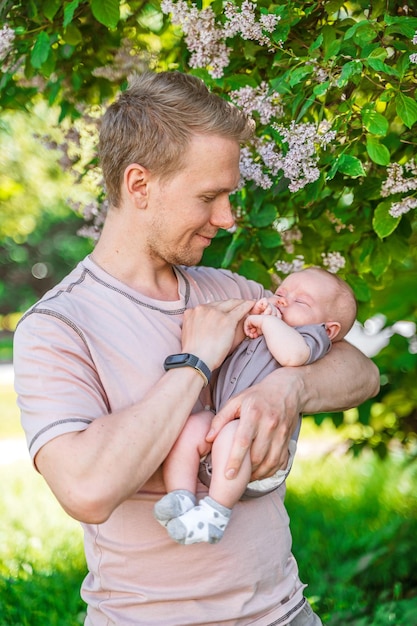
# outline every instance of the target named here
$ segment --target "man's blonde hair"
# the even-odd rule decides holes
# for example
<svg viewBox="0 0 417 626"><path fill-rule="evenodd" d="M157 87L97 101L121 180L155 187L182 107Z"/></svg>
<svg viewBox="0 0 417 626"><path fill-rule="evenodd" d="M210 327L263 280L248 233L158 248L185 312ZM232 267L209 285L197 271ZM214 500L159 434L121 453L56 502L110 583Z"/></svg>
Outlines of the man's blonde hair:
<svg viewBox="0 0 417 626"><path fill-rule="evenodd" d="M241 143L251 138L254 132L253 123L242 111L222 98L210 92L202 80L194 76L175 71L171 72L149 73L133 76L128 87L108 109L102 119L99 144L99 155L109 201L116 208L120 202L121 186L125 169L129 164L138 163L158 176L168 178L182 168L187 148L191 137L198 134L220 136L233 139Z"/></svg>

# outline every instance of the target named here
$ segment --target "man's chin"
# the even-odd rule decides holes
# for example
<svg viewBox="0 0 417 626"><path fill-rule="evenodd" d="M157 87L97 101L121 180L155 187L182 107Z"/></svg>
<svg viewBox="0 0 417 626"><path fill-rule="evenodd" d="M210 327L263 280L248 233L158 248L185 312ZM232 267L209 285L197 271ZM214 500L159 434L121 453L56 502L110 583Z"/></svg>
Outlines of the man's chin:
<svg viewBox="0 0 417 626"><path fill-rule="evenodd" d="M199 264L203 256L203 253L199 254L191 255L189 253L182 255L178 254L169 262L173 265L183 265L189 267L194 266Z"/></svg>

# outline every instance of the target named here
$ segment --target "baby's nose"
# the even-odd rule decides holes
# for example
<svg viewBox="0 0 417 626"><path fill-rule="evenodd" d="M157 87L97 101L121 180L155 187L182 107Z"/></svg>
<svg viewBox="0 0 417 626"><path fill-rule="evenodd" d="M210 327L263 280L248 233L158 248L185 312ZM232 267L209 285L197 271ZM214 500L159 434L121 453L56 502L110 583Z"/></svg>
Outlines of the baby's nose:
<svg viewBox="0 0 417 626"><path fill-rule="evenodd" d="M278 305L283 306L287 306L287 299L285 295L279 294L277 297Z"/></svg>

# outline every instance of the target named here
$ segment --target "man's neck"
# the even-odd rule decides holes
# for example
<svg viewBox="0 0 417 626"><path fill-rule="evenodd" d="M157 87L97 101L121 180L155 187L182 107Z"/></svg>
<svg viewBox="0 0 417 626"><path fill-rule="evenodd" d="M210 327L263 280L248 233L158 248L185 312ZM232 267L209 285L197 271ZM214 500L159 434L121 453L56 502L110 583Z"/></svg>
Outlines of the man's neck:
<svg viewBox="0 0 417 626"><path fill-rule="evenodd" d="M158 265L146 255L140 255L136 250L134 254L130 254L126 248L108 245L100 240L91 256L92 261L102 269L115 278L132 289L143 295L156 300L167 301L175 301L179 299L177 278L171 265L161 261Z"/></svg>

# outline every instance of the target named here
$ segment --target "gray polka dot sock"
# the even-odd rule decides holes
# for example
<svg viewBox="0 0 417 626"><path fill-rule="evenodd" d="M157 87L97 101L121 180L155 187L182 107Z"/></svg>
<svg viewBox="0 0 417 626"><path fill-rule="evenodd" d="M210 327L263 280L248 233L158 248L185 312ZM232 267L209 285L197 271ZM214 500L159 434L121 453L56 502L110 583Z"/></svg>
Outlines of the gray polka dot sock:
<svg viewBox="0 0 417 626"><path fill-rule="evenodd" d="M176 518L195 506L196 502L196 498L194 494L187 490L183 490L179 489L168 493L154 505L154 515L157 520L162 526L166 527L168 523L172 518Z"/></svg>
<svg viewBox="0 0 417 626"><path fill-rule="evenodd" d="M223 537L224 531L230 519L232 510L218 503L207 495L204 499L200 500L199 504L182 515L171 520L167 525L167 530L170 536L179 543L187 545L200 542L217 543Z"/></svg>

